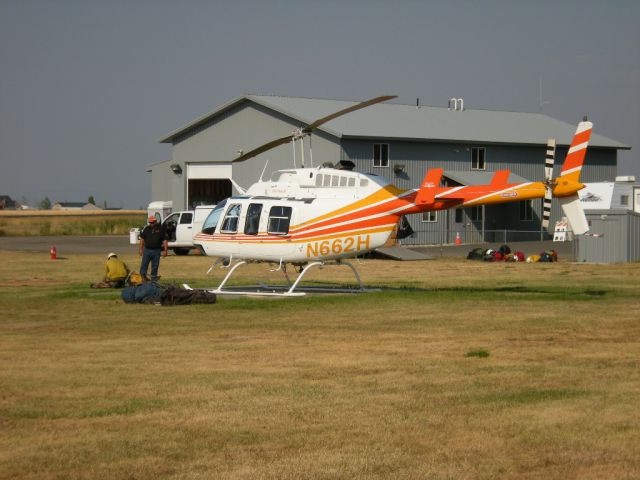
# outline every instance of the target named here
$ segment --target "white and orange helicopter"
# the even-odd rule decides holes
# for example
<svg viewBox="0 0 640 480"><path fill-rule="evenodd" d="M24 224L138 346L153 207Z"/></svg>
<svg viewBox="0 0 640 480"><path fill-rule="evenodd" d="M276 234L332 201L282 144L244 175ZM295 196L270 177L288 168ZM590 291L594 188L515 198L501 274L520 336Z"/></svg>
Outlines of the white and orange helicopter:
<svg viewBox="0 0 640 480"><path fill-rule="evenodd" d="M585 234L589 229L577 192L584 187L579 179L593 125L585 119L579 124L558 178L552 178L555 152L555 140L549 140L545 165L545 180L538 182L508 183L510 170L497 171L489 184L451 187L442 186L443 168L429 168L418 189L401 190L380 176L324 166L304 167L304 138L319 126L337 117L397 97L382 96L352 106L320 119L283 137L256 148L236 158L234 162L244 161L279 145L292 142L300 141L303 168L293 168L274 172L269 181L261 179L239 195L231 197L219 203L204 222L202 231L194 237L194 244L206 255L219 257L207 274L219 263L230 270L218 287L210 291L220 294L273 295L295 296L306 294L296 289L304 276L311 268L328 264L345 265L352 269L362 291L364 287L355 267L344 259L354 258L381 247L386 243L405 215L452 208L494 204L543 198L543 227L548 228L552 197L557 197L575 235ZM249 262L267 262L278 265L287 280L286 290L242 291L224 288L236 269ZM300 272L293 283L287 272L287 264L293 265Z"/></svg>

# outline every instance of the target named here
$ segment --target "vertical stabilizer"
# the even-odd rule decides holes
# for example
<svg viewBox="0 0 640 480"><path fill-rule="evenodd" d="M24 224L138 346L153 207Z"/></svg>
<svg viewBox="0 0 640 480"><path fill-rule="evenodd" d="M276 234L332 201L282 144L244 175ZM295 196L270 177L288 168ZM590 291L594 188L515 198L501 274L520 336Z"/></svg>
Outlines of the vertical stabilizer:
<svg viewBox="0 0 640 480"><path fill-rule="evenodd" d="M593 126L591 122L587 121L583 121L578 124L577 129L572 141L563 165L560 176L572 182L579 182L580 174Z"/></svg>
<svg viewBox="0 0 640 480"><path fill-rule="evenodd" d="M585 187L580 181L580 174L583 164L593 125L593 124L585 120L579 123L561 170L560 176L555 179L552 192L554 197L572 197L577 194L577 191Z"/></svg>

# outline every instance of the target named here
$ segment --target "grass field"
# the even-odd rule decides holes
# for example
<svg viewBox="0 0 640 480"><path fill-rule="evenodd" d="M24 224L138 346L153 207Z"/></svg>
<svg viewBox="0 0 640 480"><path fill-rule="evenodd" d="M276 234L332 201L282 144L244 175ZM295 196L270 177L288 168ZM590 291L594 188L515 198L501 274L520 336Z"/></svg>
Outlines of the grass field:
<svg viewBox="0 0 640 480"><path fill-rule="evenodd" d="M495 478L558 479L640 479L640 265L492 264L447 258L424 262L364 261L358 268L367 286L391 287L376 293L270 300L221 298L217 305L172 307L122 304L116 291L89 290L87 284L100 278L103 255L68 255L66 260L51 261L46 254L0 252L0 478L65 479L161 478L182 479L491 479ZM161 262L162 279L211 286L223 273L206 278L210 258L169 256ZM280 278L263 267L250 265L240 277L242 281ZM311 278L324 274L342 282L352 281L349 269L323 269ZM138 266L138 257L124 257L131 266Z"/></svg>
<svg viewBox="0 0 640 480"><path fill-rule="evenodd" d="M70 211L39 210L27 211L21 211L1 210L0 215L0 236L74 235L116 235L127 234L131 228L140 227L146 223L146 211L126 210L114 211L110 210Z"/></svg>

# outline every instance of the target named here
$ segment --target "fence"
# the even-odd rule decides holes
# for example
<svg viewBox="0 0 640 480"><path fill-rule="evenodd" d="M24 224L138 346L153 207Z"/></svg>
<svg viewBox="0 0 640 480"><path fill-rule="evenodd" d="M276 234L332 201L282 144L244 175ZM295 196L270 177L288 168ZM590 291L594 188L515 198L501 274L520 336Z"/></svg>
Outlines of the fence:
<svg viewBox="0 0 640 480"><path fill-rule="evenodd" d="M428 245L455 244L458 236L460 243L465 244L498 243L523 242L530 241L544 241L553 239L553 234L540 230L510 230L506 229L481 231L473 229L463 231L433 231L417 230L410 236L398 242L403 245Z"/></svg>

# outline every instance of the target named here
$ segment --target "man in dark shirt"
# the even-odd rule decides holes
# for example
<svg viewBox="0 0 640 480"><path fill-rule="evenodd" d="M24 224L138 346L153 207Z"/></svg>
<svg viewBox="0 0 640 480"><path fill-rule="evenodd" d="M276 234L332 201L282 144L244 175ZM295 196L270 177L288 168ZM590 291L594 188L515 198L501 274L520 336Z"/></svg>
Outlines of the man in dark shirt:
<svg viewBox="0 0 640 480"><path fill-rule="evenodd" d="M163 257L167 257L168 243L164 229L156 220L154 216L148 217L148 225L141 231L140 238L139 253L142 258L139 274L144 278L146 278L149 263L151 262L151 281L158 281L158 271L161 253Z"/></svg>

